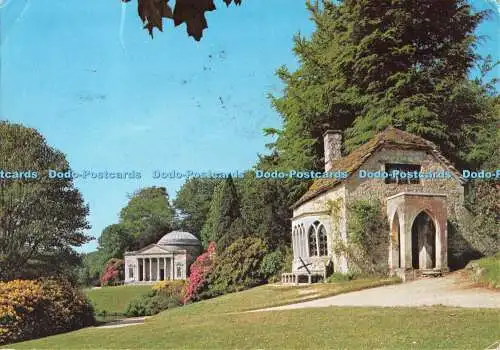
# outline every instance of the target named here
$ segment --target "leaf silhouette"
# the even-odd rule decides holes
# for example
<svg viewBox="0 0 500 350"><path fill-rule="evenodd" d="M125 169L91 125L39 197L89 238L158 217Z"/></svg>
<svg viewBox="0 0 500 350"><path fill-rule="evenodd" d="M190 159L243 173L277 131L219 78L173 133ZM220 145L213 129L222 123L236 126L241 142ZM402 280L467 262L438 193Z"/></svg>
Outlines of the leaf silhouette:
<svg viewBox="0 0 500 350"><path fill-rule="evenodd" d="M177 0L174 11L174 24L177 26L183 23L186 23L188 35L193 37L197 42L201 39L204 29L207 28L207 22L205 16L205 12L215 10L216 8L213 0Z"/></svg>
<svg viewBox="0 0 500 350"><path fill-rule="evenodd" d="M188 35L198 41L202 38L203 32L208 26L205 16L205 12L216 10L214 0L176 0L174 10L168 5L169 0L138 0L138 15L144 24L144 28L148 30L149 34L153 37L153 29L156 28L160 31L163 31L163 18L174 20L174 25L177 26L186 23ZM223 0L228 7L233 2L237 5L241 5L242 0ZM120 0L127 3L132 0Z"/></svg>
<svg viewBox="0 0 500 350"><path fill-rule="evenodd" d="M163 18L173 19L173 13L171 8L168 4L168 0L138 0L138 14L144 24L144 28L147 29L150 35L153 36L153 29L156 27L159 31L163 31ZM122 2L130 2L130 0L122 0Z"/></svg>

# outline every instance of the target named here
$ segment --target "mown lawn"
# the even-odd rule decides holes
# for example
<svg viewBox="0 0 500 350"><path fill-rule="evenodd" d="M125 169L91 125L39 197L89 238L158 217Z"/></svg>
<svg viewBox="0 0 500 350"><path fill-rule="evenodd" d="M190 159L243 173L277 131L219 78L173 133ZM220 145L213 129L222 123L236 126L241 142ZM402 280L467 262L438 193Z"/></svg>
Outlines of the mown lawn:
<svg viewBox="0 0 500 350"><path fill-rule="evenodd" d="M129 302L131 300L150 291L152 287L147 285L134 286L126 285L128 286L105 287L97 289L87 289L83 291L89 298L94 306L96 312L105 311L109 314L118 313L123 313L125 308Z"/></svg>
<svg viewBox="0 0 500 350"><path fill-rule="evenodd" d="M331 284L319 284L306 287L289 287L283 288L269 285L169 310L147 320L145 324L121 328L108 329L90 328L27 342L8 345L7 348L18 349L40 348L49 349L180 349L327 349L343 348L438 349L483 349L500 338L499 314L497 310L447 308L443 307L421 308L350 308L336 307L288 310L268 312L241 313L246 310L279 305L291 300L315 298L317 294L331 295L352 288L361 289L361 280Z"/></svg>

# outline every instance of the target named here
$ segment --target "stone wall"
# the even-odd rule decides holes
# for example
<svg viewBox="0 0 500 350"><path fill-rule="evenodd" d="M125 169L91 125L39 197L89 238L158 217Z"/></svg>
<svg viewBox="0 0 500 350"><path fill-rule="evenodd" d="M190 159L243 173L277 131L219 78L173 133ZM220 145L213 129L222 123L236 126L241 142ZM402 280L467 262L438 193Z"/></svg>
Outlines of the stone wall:
<svg viewBox="0 0 500 350"><path fill-rule="evenodd" d="M345 205L345 189L344 185L339 185L333 189L318 196L294 209L292 221L292 228L301 224L305 228L306 236L309 228L316 220L321 222L326 228L328 239L328 251L331 253L326 257L310 257L308 256L302 257L305 263L311 263L312 269L321 269L330 259L333 263L334 272L347 272L347 264L344 256L336 256L333 252L333 244L336 239L340 239L345 240L346 236ZM339 216L339 221L335 223L332 220L332 213L328 204L333 201L339 201L340 205ZM292 271L296 272L302 264L296 253L293 258ZM308 244L307 238L305 244Z"/></svg>
<svg viewBox="0 0 500 350"><path fill-rule="evenodd" d="M416 150L401 150L390 148L386 148L379 151L369 158L355 174L345 181L347 206L354 201L362 199L376 199L380 200L384 211L386 210L386 198L402 192L412 192L442 194L446 194L447 213L448 221L457 222L459 227L463 229L468 213L464 205L464 187L458 178L454 175L449 179L421 179L419 184L386 184L383 179L363 179L359 178L359 170L375 171L379 170L384 171L386 163L403 163L420 164L422 172L430 172L449 171L449 169L432 155L424 151ZM448 255L452 254L450 264L453 265L453 254L459 254L457 244L458 239L457 235L463 236L467 234L460 231L448 236Z"/></svg>
<svg viewBox="0 0 500 350"><path fill-rule="evenodd" d="M347 272L347 263L344 255L336 256L333 252L333 242L337 239L341 239L344 243L349 235L347 231L349 216L347 208L355 201L360 200L372 199L380 201L384 214L387 210L386 198L402 192L408 192L446 194L446 213L449 223L448 246L446 250L450 259L449 265L453 266L453 259L464 247L464 239L467 235L463 228L469 214L464 205L464 186L456 174L451 173L449 168L433 155L423 150L412 150L389 148L382 148L369 158L357 172L332 189L318 196L294 209L292 223L292 227L302 223L308 230L308 225L317 220L324 222L328 233L329 248L336 272ZM453 176L448 179L421 179L419 184L386 184L383 178L359 178L359 170L376 171L384 171L386 163L420 164L422 172L431 172L449 171ZM334 224L328 203L335 200L341 200L342 204L340 209L339 222ZM322 264L324 259L309 258L305 263ZM381 245L380 249L387 250L377 255L385 255L389 260L389 250ZM299 261L294 258L293 271L299 266Z"/></svg>

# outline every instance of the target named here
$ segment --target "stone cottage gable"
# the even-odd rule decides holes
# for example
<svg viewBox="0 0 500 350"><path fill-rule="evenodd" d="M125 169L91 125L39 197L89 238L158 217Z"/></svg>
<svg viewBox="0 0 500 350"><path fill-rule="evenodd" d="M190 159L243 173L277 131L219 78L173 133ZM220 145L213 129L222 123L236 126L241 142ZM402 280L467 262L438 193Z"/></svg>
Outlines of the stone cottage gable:
<svg viewBox="0 0 500 350"><path fill-rule="evenodd" d="M464 182L460 177L461 175L445 157L441 154L437 145L421 137L401 130L393 127L389 127L380 133L363 145L362 145L348 155L338 159L332 163L330 171L345 171L349 173L349 177L353 176L356 172L371 156L382 148L389 146L396 147L401 150L423 150L430 154L440 163L453 174L457 181ZM344 180L330 178L328 179L321 179L315 180L309 189L292 207L294 209L321 194L332 189Z"/></svg>

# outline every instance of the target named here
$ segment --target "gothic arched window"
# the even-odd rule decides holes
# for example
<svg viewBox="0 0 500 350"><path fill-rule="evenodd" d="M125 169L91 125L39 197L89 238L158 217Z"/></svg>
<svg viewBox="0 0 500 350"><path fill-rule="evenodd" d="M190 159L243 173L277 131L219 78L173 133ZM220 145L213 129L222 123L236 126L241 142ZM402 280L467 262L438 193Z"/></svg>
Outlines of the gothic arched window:
<svg viewBox="0 0 500 350"><path fill-rule="evenodd" d="M325 227L318 221L315 221L309 228L307 236L309 252L309 256L328 256L328 241Z"/></svg>
<svg viewBox="0 0 500 350"><path fill-rule="evenodd" d="M300 233L299 248L300 256L304 257L305 255L306 257L306 240L304 226L301 224L299 227Z"/></svg>
<svg viewBox="0 0 500 350"><path fill-rule="evenodd" d="M297 227L296 225L293 229L292 234L292 241L293 253L294 257L297 257L298 255L298 248L299 248L297 243L298 239L297 231Z"/></svg>
<svg viewBox="0 0 500 350"><path fill-rule="evenodd" d="M317 231L318 237L318 242L319 256L324 256L328 255L327 239L326 230L325 228L322 224Z"/></svg>
<svg viewBox="0 0 500 350"><path fill-rule="evenodd" d="M309 229L308 235L309 251L309 256L317 256L317 247L316 232L315 227L311 226Z"/></svg>

